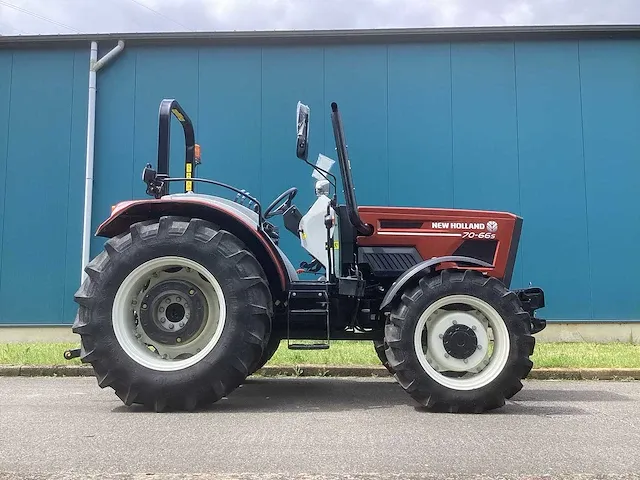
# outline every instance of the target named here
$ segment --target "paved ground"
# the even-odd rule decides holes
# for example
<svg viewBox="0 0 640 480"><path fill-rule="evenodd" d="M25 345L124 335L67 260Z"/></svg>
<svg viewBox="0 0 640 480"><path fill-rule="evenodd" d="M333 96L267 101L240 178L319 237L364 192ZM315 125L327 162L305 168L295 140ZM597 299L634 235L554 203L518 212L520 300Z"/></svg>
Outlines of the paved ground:
<svg viewBox="0 0 640 480"><path fill-rule="evenodd" d="M640 478L640 382L526 382L525 388L508 406L490 415L450 415L425 413L390 379L267 378L252 380L223 401L201 412L160 414L123 406L110 389L100 390L93 378L0 378L0 479L18 478L16 474L33 474L30 478L130 478L124 474L141 474L139 478L162 478L152 474L191 474L184 478L217 479L309 479L332 478L366 479L381 478L535 478L547 474L554 478L604 478L598 474L616 474L615 478Z"/></svg>

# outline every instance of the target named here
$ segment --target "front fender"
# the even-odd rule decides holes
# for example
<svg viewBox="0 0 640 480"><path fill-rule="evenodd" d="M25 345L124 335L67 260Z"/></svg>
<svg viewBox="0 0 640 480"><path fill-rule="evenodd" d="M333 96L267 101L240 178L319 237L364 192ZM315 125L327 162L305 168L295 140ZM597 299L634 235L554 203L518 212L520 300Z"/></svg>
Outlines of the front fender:
<svg viewBox="0 0 640 480"><path fill-rule="evenodd" d="M489 268L493 268L493 265L471 257L459 256L444 256L442 257L435 257L424 261L415 265L400 275L387 292L381 304L380 309L387 307L399 293L404 285L412 279L421 274L426 270L443 263L459 263Z"/></svg>
<svg viewBox="0 0 640 480"><path fill-rule="evenodd" d="M259 260L265 271L272 289L279 293L287 291L289 283L296 278L291 278L291 268L286 258L263 230L258 228L257 217L250 209L225 199L207 195L193 194L178 194L155 199L147 199L122 202L115 206L110 216L97 228L96 235L109 238L126 231L136 222L159 218L168 215L172 215L190 218L201 218L214 223L238 237Z"/></svg>

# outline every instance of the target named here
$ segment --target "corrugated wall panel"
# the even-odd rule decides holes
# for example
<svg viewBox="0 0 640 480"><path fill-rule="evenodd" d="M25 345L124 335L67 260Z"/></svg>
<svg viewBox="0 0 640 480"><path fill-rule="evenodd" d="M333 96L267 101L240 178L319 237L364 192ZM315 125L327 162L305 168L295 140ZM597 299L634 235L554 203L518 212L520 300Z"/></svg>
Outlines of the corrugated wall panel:
<svg viewBox="0 0 640 480"><path fill-rule="evenodd" d="M11 96L13 53L6 51L0 51L0 188L3 188L0 192L0 293L2 286L3 242L3 234L6 222L5 211L6 188L7 152L9 137L9 128ZM0 324L3 323L3 314L2 305L0 305Z"/></svg>
<svg viewBox="0 0 640 480"><path fill-rule="evenodd" d="M73 95L74 51L25 51L15 53L12 72L10 124L8 139L5 190L5 202L0 299L2 323L53 324L62 322L65 287L63 280L66 269L67 221L67 206L69 198L70 144ZM46 91L41 87L46 78Z"/></svg>
<svg viewBox="0 0 640 480"><path fill-rule="evenodd" d="M341 111L355 185L357 200L361 205L373 204L388 205L389 199L389 169L387 145L387 47L377 46L360 46L351 48L333 47L327 48L325 52L325 104L316 108L326 119L325 153L337 160L330 118L330 102L337 102Z"/></svg>
<svg viewBox="0 0 640 480"><path fill-rule="evenodd" d="M640 231L640 212L637 203L640 168L640 48L639 42L582 42L580 46L581 85L583 105L587 203L591 275L593 296L593 319L640 318L637 274L640 269L640 260L637 254ZM556 290L556 296L563 295L565 289L561 287ZM573 273L568 271L567 281L571 282Z"/></svg>
<svg viewBox="0 0 640 480"><path fill-rule="evenodd" d="M246 190L253 196L259 198L262 188L261 167L262 115L261 111L262 91L261 81L262 73L262 53L260 48L230 48L201 49L199 64L199 120L196 126L197 137L202 146L203 163L198 168L198 176L216 179ZM214 189L205 185L195 187L204 192L220 193L230 197L234 193L227 190Z"/></svg>
<svg viewBox="0 0 640 480"><path fill-rule="evenodd" d="M82 221L84 210L84 194L86 142L89 56L87 51L75 51L74 59L72 111L69 163L69 186L67 208L66 262L64 276L64 292L62 322L73 320L77 310L77 305L73 299L74 294L79 287L81 278L82 242Z"/></svg>
<svg viewBox="0 0 640 480"><path fill-rule="evenodd" d="M525 285L542 283L552 292L562 292L563 301L551 303L547 313L565 319L582 319L591 317L590 275L587 234L579 67L578 60L578 43L571 42L559 44L516 44L516 62L520 193L524 226L520 259L523 269Z"/></svg>
<svg viewBox="0 0 640 480"><path fill-rule="evenodd" d="M390 188L390 205L453 207L453 178L450 45L389 46L388 94L389 98L388 113L388 149Z"/></svg>

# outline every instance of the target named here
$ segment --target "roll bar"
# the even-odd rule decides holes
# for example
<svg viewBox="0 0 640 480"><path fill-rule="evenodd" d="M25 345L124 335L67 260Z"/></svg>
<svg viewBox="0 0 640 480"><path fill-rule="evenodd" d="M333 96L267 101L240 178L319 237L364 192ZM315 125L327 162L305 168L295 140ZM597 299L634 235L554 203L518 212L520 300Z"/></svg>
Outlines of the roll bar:
<svg viewBox="0 0 640 480"><path fill-rule="evenodd" d="M157 173L161 175L169 175L170 150L170 140L171 118L172 114L179 121L184 131L185 143L185 192L193 191L193 182L189 181L193 174L196 165L200 164L199 146L195 142L195 134L192 122L185 110L180 105L176 99L163 99L159 108L158 160L157 161ZM162 194L167 194L168 187L168 183L164 183Z"/></svg>
<svg viewBox="0 0 640 480"><path fill-rule="evenodd" d="M355 190L353 184L350 165L340 113L336 102L331 102L331 117L340 169L342 173L342 177L345 199L349 221L360 235L367 236L372 235L374 230L372 226L363 222L359 215L355 195Z"/></svg>

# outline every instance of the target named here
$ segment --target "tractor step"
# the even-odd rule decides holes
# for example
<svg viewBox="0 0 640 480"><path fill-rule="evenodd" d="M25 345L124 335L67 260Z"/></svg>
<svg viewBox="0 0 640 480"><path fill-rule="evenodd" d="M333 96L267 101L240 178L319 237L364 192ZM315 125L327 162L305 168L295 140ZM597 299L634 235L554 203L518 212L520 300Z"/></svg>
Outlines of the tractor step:
<svg viewBox="0 0 640 480"><path fill-rule="evenodd" d="M329 343L315 343L313 344L288 344L288 349L295 350L325 350L330 348Z"/></svg>
<svg viewBox="0 0 640 480"><path fill-rule="evenodd" d="M288 296L287 304L288 308L287 313L287 345L289 349L296 350L315 350L328 349L330 346L330 315L329 296L326 283L320 282L313 282L299 281L292 284ZM324 318L324 322L326 330L326 341L311 343L291 343L291 324L303 324L307 325L320 322L320 318ZM315 321L312 317L316 317Z"/></svg>

